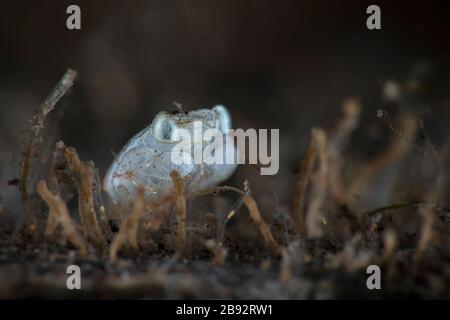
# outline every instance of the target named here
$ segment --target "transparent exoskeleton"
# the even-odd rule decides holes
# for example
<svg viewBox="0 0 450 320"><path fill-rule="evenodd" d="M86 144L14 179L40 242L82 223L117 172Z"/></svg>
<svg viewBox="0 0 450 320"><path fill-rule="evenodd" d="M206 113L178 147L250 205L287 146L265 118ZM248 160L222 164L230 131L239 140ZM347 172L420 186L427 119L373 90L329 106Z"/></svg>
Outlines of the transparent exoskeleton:
<svg viewBox="0 0 450 320"><path fill-rule="evenodd" d="M103 188L107 195L110 218L115 219L129 212L139 187L143 187L145 191L145 197L156 202L172 191L173 185L169 172L176 170L192 191L201 190L215 186L230 177L237 167L236 162L230 162L224 157L231 152L237 153L232 135L228 131L231 127L231 118L227 109L220 104L210 109L199 109L188 113L180 112L175 113L161 112L157 114L151 125L137 134L125 145L111 165L106 174L103 183ZM223 161L209 163L193 161L194 146L201 144L201 153L217 138L223 139ZM177 154L180 159L186 161L173 161L173 155L174 148L179 147L182 142L177 134L180 128L191 134L192 139ZM204 138L203 133L209 129L214 129L220 136ZM198 129L201 128L201 142L197 138L199 134Z"/></svg>

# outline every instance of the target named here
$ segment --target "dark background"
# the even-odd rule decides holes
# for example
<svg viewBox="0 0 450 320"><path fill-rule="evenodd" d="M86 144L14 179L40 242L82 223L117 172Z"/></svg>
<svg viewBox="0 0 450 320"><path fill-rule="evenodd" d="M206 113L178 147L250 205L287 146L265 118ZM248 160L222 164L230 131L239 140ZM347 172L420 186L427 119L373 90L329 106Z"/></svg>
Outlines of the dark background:
<svg viewBox="0 0 450 320"><path fill-rule="evenodd" d="M113 158L111 150L118 151L129 138L151 122L157 111L174 109L173 101L182 102L186 111L221 103L228 107L233 117L235 127L280 128L280 173L278 179L283 201L288 201L297 161L306 147L311 126L331 126L339 115L341 102L352 95L360 99L366 124L362 129L383 125L376 122L375 110L382 105L381 89L386 80L405 80L424 64L432 70L430 84L423 96L427 101L427 115L432 137L436 141L448 133L434 128L446 127L450 119L448 104L449 92L450 12L444 2L382 1L213 1L207 0L185 1L20 1L2 2L0 17L0 195L7 206L17 194L13 187L7 187L7 181L16 177L21 135L34 111L68 67L77 69L79 77L73 89L58 106L59 111L49 117L47 124L52 131L52 140L61 140L77 149L84 160L93 159L103 173ZM82 13L82 31L66 30L66 9L69 4L80 5ZM379 4L382 14L382 30L369 31L366 27L366 7L371 4ZM233 182L241 184L243 177L238 174Z"/></svg>

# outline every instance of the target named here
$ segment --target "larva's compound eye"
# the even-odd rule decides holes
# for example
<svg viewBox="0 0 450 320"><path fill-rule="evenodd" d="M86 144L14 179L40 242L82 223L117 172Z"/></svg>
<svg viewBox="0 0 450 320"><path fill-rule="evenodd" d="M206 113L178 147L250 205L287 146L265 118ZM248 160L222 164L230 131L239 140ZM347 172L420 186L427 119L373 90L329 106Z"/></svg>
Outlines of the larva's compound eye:
<svg viewBox="0 0 450 320"><path fill-rule="evenodd" d="M173 137L173 133L177 127L175 121L170 114L164 112L157 115L155 119L152 124L152 131L153 135L158 141L163 142L174 142Z"/></svg>
<svg viewBox="0 0 450 320"><path fill-rule="evenodd" d="M227 109L222 105L216 105L216 106L212 108L216 115L216 125L215 123L216 128L220 130L223 134L227 132L227 130L231 129L232 125L231 121L231 117Z"/></svg>

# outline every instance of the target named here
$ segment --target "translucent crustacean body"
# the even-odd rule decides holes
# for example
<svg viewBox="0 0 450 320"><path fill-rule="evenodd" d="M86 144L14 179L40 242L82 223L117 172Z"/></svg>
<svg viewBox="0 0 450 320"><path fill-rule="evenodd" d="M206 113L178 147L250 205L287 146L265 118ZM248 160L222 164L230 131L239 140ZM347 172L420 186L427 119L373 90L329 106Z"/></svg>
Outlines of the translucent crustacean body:
<svg viewBox="0 0 450 320"><path fill-rule="evenodd" d="M128 211L135 198L137 190L141 186L145 188L145 197L152 200L157 201L170 192L174 188L170 175L170 171L177 171L182 178L189 182L189 188L199 190L212 187L227 179L236 170L237 164L205 164L185 163L177 164L172 161L171 152L179 141L173 138L174 129L181 128L186 129L194 136L194 122L201 121L203 133L206 129L214 128L218 129L225 139L225 143L231 143L234 147L232 135L226 133L231 127L231 118L225 106L218 105L211 109L200 109L188 113L180 112L173 114L162 112L157 115L150 126L146 128L133 137L122 149L108 170L104 179L103 188L107 195L109 202L113 206L112 216ZM202 145L203 151L210 141L203 141Z"/></svg>

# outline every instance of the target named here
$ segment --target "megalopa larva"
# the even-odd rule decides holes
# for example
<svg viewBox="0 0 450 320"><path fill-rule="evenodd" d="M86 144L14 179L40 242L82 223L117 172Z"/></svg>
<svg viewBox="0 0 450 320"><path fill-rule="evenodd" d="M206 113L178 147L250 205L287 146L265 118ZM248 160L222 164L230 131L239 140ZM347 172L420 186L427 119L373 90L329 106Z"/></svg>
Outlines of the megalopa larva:
<svg viewBox="0 0 450 320"><path fill-rule="evenodd" d="M117 218L117 214L127 213L132 206L139 186L145 189L145 197L156 202L173 190L173 183L170 176L171 171L177 171L192 191L210 188L222 182L232 175L237 166L235 161L230 162L225 159L227 153L235 152L237 159L237 153L232 134L228 132L231 127L231 118L227 109L220 104L210 109L200 109L187 113L180 111L175 113L161 112L155 117L151 125L147 127L130 139L118 154L106 173L103 183L103 188L106 193L111 209L112 218ZM190 155L193 160L195 146L201 145L200 151L203 152L214 139L221 138L223 142L223 161L209 164L195 161L173 161L173 154L174 148L180 149L180 142L179 129L184 129L184 133L190 133L192 138L189 146L183 145L184 150L191 150ZM209 128L218 133L218 137L213 138L203 135ZM189 156L186 152L179 152L178 156ZM200 133L201 141L197 141Z"/></svg>

